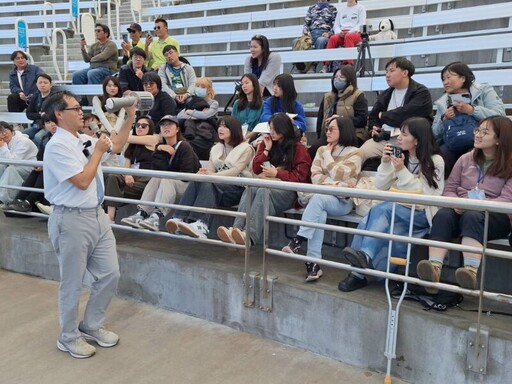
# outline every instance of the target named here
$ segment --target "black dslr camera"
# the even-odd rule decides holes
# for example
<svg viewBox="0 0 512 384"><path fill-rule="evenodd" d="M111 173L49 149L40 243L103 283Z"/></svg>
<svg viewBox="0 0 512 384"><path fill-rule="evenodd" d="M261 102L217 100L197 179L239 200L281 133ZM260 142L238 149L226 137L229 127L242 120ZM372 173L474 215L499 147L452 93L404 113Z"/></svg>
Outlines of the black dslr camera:
<svg viewBox="0 0 512 384"><path fill-rule="evenodd" d="M383 128L381 128L378 134L373 136L373 139L375 142L386 141L390 140L390 132L382 129Z"/></svg>

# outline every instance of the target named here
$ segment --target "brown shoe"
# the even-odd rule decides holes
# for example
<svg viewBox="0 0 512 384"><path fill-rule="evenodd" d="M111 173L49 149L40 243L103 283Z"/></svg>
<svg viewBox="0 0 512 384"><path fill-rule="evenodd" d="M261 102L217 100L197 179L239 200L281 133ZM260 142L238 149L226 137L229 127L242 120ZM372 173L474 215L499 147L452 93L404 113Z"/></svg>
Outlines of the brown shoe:
<svg viewBox="0 0 512 384"><path fill-rule="evenodd" d="M440 278L440 267L434 265L431 261L427 260L423 260L418 263L417 268L417 273L420 279L426 281L435 282L435 283L439 282ZM438 294L438 288L432 287L424 287L427 293L434 294Z"/></svg>
<svg viewBox="0 0 512 384"><path fill-rule="evenodd" d="M474 268L467 266L456 269L455 276L457 282L462 288L474 290L478 289L477 272Z"/></svg>

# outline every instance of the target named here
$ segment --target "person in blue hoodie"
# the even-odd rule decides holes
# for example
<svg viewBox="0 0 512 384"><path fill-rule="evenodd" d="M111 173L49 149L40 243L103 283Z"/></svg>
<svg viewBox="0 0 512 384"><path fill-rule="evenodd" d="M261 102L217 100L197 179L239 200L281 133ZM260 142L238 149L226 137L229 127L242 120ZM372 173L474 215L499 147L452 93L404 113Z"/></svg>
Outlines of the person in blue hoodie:
<svg viewBox="0 0 512 384"><path fill-rule="evenodd" d="M292 120L292 124L303 134L306 130L306 119L303 106L297 99L297 94L292 76L288 74L280 74L274 79L273 86L274 95L266 99L263 105L263 112L260 119L260 122L268 122L271 116L276 113L281 112L288 114Z"/></svg>

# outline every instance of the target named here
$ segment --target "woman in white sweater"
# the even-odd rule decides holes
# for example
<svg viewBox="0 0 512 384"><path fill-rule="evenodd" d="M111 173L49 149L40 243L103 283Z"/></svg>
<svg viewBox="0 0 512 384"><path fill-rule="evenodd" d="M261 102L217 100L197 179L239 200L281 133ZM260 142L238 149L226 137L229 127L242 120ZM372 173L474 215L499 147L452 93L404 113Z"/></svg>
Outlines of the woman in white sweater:
<svg viewBox="0 0 512 384"><path fill-rule="evenodd" d="M358 141L354 125L351 118L334 115L327 122L326 135L327 145L319 147L311 167L311 182L315 184L344 187L354 187L361 169L363 152L357 147ZM299 193L299 202L306 207L301 220L316 223L326 223L327 216L341 216L350 213L353 207L352 200L343 196ZM324 235L324 230L305 226L301 226L297 234L281 251L291 253L298 253L303 241L308 240L307 256L321 258L321 254ZM306 281L314 281L321 277L323 273L318 264L306 262Z"/></svg>
<svg viewBox="0 0 512 384"><path fill-rule="evenodd" d="M406 120L402 125L398 141L399 152L391 145L386 145L375 179L375 186L381 190L388 190L392 189L410 193L430 195L441 195L444 187L444 162L439 153L439 149L433 136L430 123L424 118L413 117ZM342 257L348 261L353 267L374 269L386 271L389 240L366 236L356 235L353 240L351 247L346 247L342 252ZM390 233L391 215L394 202L382 202L373 207L357 228L379 233ZM416 206L414 213L414 220L412 236L420 238L429 232L434 214L438 208L430 206ZM394 234L401 235L408 235L412 208L408 205L396 204L395 209ZM340 282L338 288L342 291L349 292L366 286L368 280L362 275L352 271L345 280ZM394 241L392 255L398 257L406 257L407 243Z"/></svg>
<svg viewBox="0 0 512 384"><path fill-rule="evenodd" d="M251 145L244 141L241 125L237 119L231 116L225 116L219 119L218 128L219 143L212 147L207 168L201 168L198 173L206 175L241 177L253 177L249 166L255 153ZM228 184L221 184L201 182L190 182L183 196L180 201L180 205L209 208L230 207L238 204L244 191L244 187ZM166 228L171 233L180 232L195 238L206 238L209 232L209 214L189 211L177 210L172 219L167 221Z"/></svg>

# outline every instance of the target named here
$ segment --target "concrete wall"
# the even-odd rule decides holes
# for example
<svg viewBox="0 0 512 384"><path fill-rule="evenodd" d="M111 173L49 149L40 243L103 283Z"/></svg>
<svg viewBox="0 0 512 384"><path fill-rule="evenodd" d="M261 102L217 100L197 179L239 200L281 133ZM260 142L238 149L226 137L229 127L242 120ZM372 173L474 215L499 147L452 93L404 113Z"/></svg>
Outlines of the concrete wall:
<svg viewBox="0 0 512 384"><path fill-rule="evenodd" d="M386 365L384 350L386 329L387 307L382 287L374 285L350 294L341 293L334 288L341 273L330 269L318 284L305 284L302 280L303 267L302 263L270 259L270 272L278 277L274 284L272 313L255 308L248 308L243 305L243 256L224 249L171 239L163 239L150 235L116 232L122 276L119 288L120 295L150 303L156 306L185 313L229 326L233 328L313 351L356 366L384 372ZM509 326L509 319L483 318L493 330L490 344L487 375L470 374L464 369L466 362L467 329L476 318L476 314L453 309L445 313L424 312L417 304L406 303L401 315L397 351L398 359L393 362L392 375L416 383L512 383L512 370L508 368L508 357L512 351L512 333ZM47 239L45 222L32 219L4 219L0 225L2 249L0 256L0 268L56 280L58 276L57 260ZM260 252L254 252L250 270L260 271Z"/></svg>

